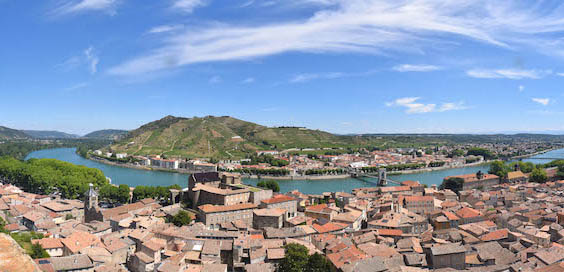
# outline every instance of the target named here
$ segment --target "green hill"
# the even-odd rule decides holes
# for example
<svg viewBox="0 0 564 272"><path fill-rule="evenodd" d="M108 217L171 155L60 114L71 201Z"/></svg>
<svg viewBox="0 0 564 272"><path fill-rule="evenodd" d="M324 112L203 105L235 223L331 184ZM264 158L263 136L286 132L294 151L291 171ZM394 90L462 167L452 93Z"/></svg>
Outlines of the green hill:
<svg viewBox="0 0 564 272"><path fill-rule="evenodd" d="M73 134L69 134L64 132L56 131L49 131L29 130L22 130L24 133L34 138L41 139L70 139L79 138L80 136Z"/></svg>
<svg viewBox="0 0 564 272"><path fill-rule="evenodd" d="M113 140L117 140L125 136L128 132L129 131L124 130L108 129L104 130L100 130L89 133L83 136L83 138L96 139Z"/></svg>
<svg viewBox="0 0 564 272"><path fill-rule="evenodd" d="M169 155L191 157L241 158L248 154L254 153L258 150L267 150L271 149L282 150L293 148L320 148L358 146L367 142L366 138L353 136L339 136L321 131L295 127L280 127L276 128L268 127L226 116L218 117L211 116L188 118L169 116L147 124L135 130L129 132L127 136L112 146L113 151L139 155L162 154Z"/></svg>
<svg viewBox="0 0 564 272"><path fill-rule="evenodd" d="M30 138L30 136L23 132L19 130L11 129L6 127L0 126L0 140L11 140L22 139L26 139Z"/></svg>

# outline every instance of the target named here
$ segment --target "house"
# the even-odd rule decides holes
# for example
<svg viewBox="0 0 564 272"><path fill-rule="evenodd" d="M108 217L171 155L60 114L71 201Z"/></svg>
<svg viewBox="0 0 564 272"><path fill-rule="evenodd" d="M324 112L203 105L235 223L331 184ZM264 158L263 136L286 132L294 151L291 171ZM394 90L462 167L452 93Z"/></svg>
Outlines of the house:
<svg viewBox="0 0 564 272"><path fill-rule="evenodd" d="M52 265L55 271L93 271L94 265L89 257L85 254L79 254L77 255L68 256L60 257L52 257L48 260Z"/></svg>
<svg viewBox="0 0 564 272"><path fill-rule="evenodd" d="M411 212L419 214L427 214L431 213L434 209L434 196L420 196L400 195L398 199L398 203L401 208L404 208Z"/></svg>
<svg viewBox="0 0 564 272"><path fill-rule="evenodd" d="M295 198L287 195L279 194L271 198L262 200L260 206L261 208L274 209L274 208L278 209L282 209L286 211L285 216L285 220L293 218L297 213L297 208L298 200Z"/></svg>
<svg viewBox="0 0 564 272"><path fill-rule="evenodd" d="M453 178L459 178L463 180L463 191L475 189L479 189L486 190L494 186L499 184L500 181L498 176L491 174L486 174L479 172L475 174L470 174L454 176L448 176L443 180L447 180Z"/></svg>
<svg viewBox="0 0 564 272"><path fill-rule="evenodd" d="M528 181L528 177L521 171L512 171L507 174L507 176L506 180L511 183L524 183Z"/></svg>
<svg viewBox="0 0 564 272"><path fill-rule="evenodd" d="M456 244L446 244L444 245L435 246L430 248L431 265L433 269L448 268L453 268L459 270L465 270L465 256L466 250L463 246Z"/></svg>
<svg viewBox="0 0 564 272"><path fill-rule="evenodd" d="M247 224L248 226L252 226L253 220L253 209L256 208L256 205L251 203L241 203L243 204L229 205L231 206L214 205L206 204L198 207L201 216L201 220L205 226L211 229L219 229L222 223L232 222L237 220L241 220Z"/></svg>
<svg viewBox="0 0 564 272"><path fill-rule="evenodd" d="M306 207L305 212L305 216L317 219L323 219L329 221L331 221L336 214L337 212L326 204L317 204L319 205L315 205Z"/></svg>
<svg viewBox="0 0 564 272"><path fill-rule="evenodd" d="M253 228L258 229L262 229L266 227L278 228L282 228L284 225L284 217L286 213L286 210L280 209L255 209L253 212Z"/></svg>
<svg viewBox="0 0 564 272"><path fill-rule="evenodd" d="M483 214L479 211L475 209L469 207L465 207L461 209L455 212L455 213L460 219L460 224L465 224L483 221Z"/></svg>
<svg viewBox="0 0 564 272"><path fill-rule="evenodd" d="M40 244L47 252L51 257L58 257L63 256L63 252L64 246L60 238L42 238L44 239L40 239L32 240L31 243L34 244Z"/></svg>

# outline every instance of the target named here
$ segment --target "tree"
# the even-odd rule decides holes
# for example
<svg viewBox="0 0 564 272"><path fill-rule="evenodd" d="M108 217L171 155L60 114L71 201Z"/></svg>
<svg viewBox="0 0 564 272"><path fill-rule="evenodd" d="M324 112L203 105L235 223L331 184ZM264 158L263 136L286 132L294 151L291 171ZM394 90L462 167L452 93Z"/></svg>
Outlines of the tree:
<svg viewBox="0 0 564 272"><path fill-rule="evenodd" d="M462 190L463 189L464 179L456 177L450 177L452 178L445 179L441 185L440 185L439 189L443 190L445 189L449 189L458 194L458 192Z"/></svg>
<svg viewBox="0 0 564 272"><path fill-rule="evenodd" d="M305 270L305 271L310 272L326 272L335 271L335 269L333 265L322 255L316 252L317 253L315 253L309 257L307 266Z"/></svg>
<svg viewBox="0 0 564 272"><path fill-rule="evenodd" d="M285 246L286 253L285 257L281 262L279 271L284 272L301 272L305 271L309 261L308 250L305 246L298 244L294 243L290 243Z"/></svg>
<svg viewBox="0 0 564 272"><path fill-rule="evenodd" d="M265 181L261 181L257 183L257 186L263 188L271 189L274 192L279 192L280 190L279 184L276 181L272 180L269 180Z"/></svg>
<svg viewBox="0 0 564 272"><path fill-rule="evenodd" d="M545 170L541 168L534 168L530 175L530 180L531 182L540 183L545 183L548 179L547 174Z"/></svg>
<svg viewBox="0 0 564 272"><path fill-rule="evenodd" d="M188 212L184 211L185 210L180 210L177 214L172 217L170 221L172 223L176 226L179 227L187 225L189 225L192 219Z"/></svg>
<svg viewBox="0 0 564 272"><path fill-rule="evenodd" d="M499 176L501 180L502 179L506 178L509 171L509 167L502 161L498 161L495 161L490 164L490 168L488 172L489 174L493 174Z"/></svg>
<svg viewBox="0 0 564 272"><path fill-rule="evenodd" d="M120 184L118 188L117 195L117 199L119 202L124 204L129 202L130 198L130 191L129 186L128 186L124 184Z"/></svg>
<svg viewBox="0 0 564 272"><path fill-rule="evenodd" d="M467 155L482 156L483 156L485 160L489 160L494 158L495 157L492 153L492 152L486 149L482 148L477 148L477 147L475 148L471 148L467 151Z"/></svg>
<svg viewBox="0 0 564 272"><path fill-rule="evenodd" d="M44 248L38 243L33 243L31 246L30 255L32 259L47 258L51 257L50 256Z"/></svg>

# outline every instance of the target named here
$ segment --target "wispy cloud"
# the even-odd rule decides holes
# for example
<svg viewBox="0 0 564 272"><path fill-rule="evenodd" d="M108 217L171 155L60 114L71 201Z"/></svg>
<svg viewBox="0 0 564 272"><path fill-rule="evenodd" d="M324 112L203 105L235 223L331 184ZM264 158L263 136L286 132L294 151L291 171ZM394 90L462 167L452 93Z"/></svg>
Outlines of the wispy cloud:
<svg viewBox="0 0 564 272"><path fill-rule="evenodd" d="M315 6L318 12L306 19L259 25L243 22L239 25L219 24L209 24L197 27L163 40L162 45L152 50L112 68L109 73L120 75L132 75L204 62L241 60L290 52L329 53L392 54L398 52L422 52L438 43L457 44L452 42L464 38L493 46L515 50L534 50L547 54L563 52L564 43L556 43L559 36L553 34L564 31L564 20L562 20L563 3L552 4L550 10L534 1L519 0L511 1L493 2L486 0L417 0L393 1L371 0L316 0L323 3ZM174 3L177 8L192 11L194 7L201 5L204 1L186 0L179 0Z"/></svg>
<svg viewBox="0 0 564 272"><path fill-rule="evenodd" d="M245 79L241 82L243 83L246 84L254 83L255 82L255 78L251 77L249 77Z"/></svg>
<svg viewBox="0 0 564 272"><path fill-rule="evenodd" d="M151 34L155 34L171 32L180 30L184 28L184 25L180 24L177 24L173 25L163 25L154 27L150 29L147 33Z"/></svg>
<svg viewBox="0 0 564 272"><path fill-rule="evenodd" d="M478 78L491 79L502 78L518 80L519 79L539 79L543 77L552 73L550 70L533 70L511 69L475 69L466 71L466 74L471 77Z"/></svg>
<svg viewBox="0 0 564 272"><path fill-rule="evenodd" d="M336 72L314 73L303 73L295 75L288 82L295 83L301 83L313 80L322 79L335 79L349 77L357 77L368 76L374 74L378 72L378 70L371 70L363 72L351 72L347 73L343 72Z"/></svg>
<svg viewBox="0 0 564 272"><path fill-rule="evenodd" d="M90 47L84 51L84 54L88 63L90 71L91 74L95 74L97 71L97 66L99 62L99 59L97 55L95 54L94 49L92 46Z"/></svg>
<svg viewBox="0 0 564 272"><path fill-rule="evenodd" d="M401 64L403 65L398 65L391 68L395 71L402 72L428 72L435 71L441 69L440 67L432 65L421 65L405 64Z"/></svg>
<svg viewBox="0 0 564 272"><path fill-rule="evenodd" d="M205 0L175 0L172 7L185 13L192 13L196 8L206 6L209 2Z"/></svg>
<svg viewBox="0 0 564 272"><path fill-rule="evenodd" d="M442 112L467 109L463 102L454 103L454 102L443 103L439 106L436 104L431 103L429 104L419 103L420 97L406 97L402 98L399 98L391 102L386 103L386 106L390 107L397 106L406 108L405 112L408 114L415 114L435 112Z"/></svg>
<svg viewBox="0 0 564 272"><path fill-rule="evenodd" d="M295 83L299 83L317 79L332 79L341 78L345 76L346 75L345 73L337 72L331 72L329 73L308 73L300 74L293 76L290 80L290 82Z"/></svg>
<svg viewBox="0 0 564 272"><path fill-rule="evenodd" d="M60 15L67 14L71 14L83 12L88 11L102 11L107 13L111 15L116 15L116 7L119 1L120 0L72 0L64 3L60 6L54 10L54 14L58 14Z"/></svg>
<svg viewBox="0 0 564 272"><path fill-rule="evenodd" d="M222 78L219 76L214 76L210 78L208 82L211 84L215 84L220 83L222 82Z"/></svg>
<svg viewBox="0 0 564 272"><path fill-rule="evenodd" d="M71 91L83 88L89 85L88 84L87 82L82 82L71 86L64 89L66 91Z"/></svg>
<svg viewBox="0 0 564 272"><path fill-rule="evenodd" d="M521 85L519 85L518 88L519 92L523 92L525 90L525 86Z"/></svg>
<svg viewBox="0 0 564 272"><path fill-rule="evenodd" d="M70 57L61 63L54 65L55 69L66 72L73 70L77 68L86 66L91 74L95 74L98 70L97 67L100 60L96 53L95 47L91 46L84 50L83 50L81 54Z"/></svg>
<svg viewBox="0 0 564 272"><path fill-rule="evenodd" d="M548 98L532 98L532 101L540 104L544 106L546 106L552 101Z"/></svg>

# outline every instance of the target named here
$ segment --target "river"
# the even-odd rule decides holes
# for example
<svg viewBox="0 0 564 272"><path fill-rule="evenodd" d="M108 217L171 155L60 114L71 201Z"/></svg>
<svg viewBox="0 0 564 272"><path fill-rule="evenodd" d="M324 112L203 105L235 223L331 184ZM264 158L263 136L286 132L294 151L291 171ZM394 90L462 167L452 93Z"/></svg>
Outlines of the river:
<svg viewBox="0 0 564 272"><path fill-rule="evenodd" d="M158 171L151 171L119 167L105 164L93 161L83 158L76 154L74 148L60 148L56 149L49 149L32 152L25 158L52 158L102 170L106 176L111 178L113 184L126 184L130 186L146 185L155 186L166 186L174 184L178 184L183 187L187 187L188 175L184 174ZM354 188L374 186L373 183L358 179L350 178L345 179L313 180L282 180L278 181L282 192L286 192L296 190L308 194L319 194L323 192L338 191L350 192ZM475 166L409 174L395 175L390 175L389 178L396 181L415 180L427 185L440 184L445 176L475 173L478 171L487 172L490 166L484 165ZM541 158L564 158L564 149L559 149L522 160L536 163L545 163L551 160ZM248 184L255 185L259 181L255 179L245 179L244 182Z"/></svg>

